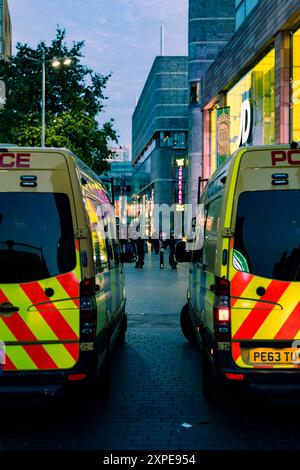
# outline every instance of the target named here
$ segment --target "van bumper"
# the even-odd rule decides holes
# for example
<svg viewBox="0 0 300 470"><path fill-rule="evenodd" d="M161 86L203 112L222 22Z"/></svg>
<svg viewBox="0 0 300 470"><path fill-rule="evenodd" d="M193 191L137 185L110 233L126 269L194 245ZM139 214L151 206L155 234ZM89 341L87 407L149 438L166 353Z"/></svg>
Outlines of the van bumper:
<svg viewBox="0 0 300 470"><path fill-rule="evenodd" d="M299 396L300 390L300 369L260 369L262 370L255 369L241 368L236 365L233 360L230 351L218 351L213 361L213 370L216 380L231 388L244 390L247 392L255 394L263 394L282 395L294 393ZM234 377L243 375L243 380L235 380ZM226 374L232 374L231 378L228 378Z"/></svg>
<svg viewBox="0 0 300 470"><path fill-rule="evenodd" d="M66 388L70 388L80 384L81 385L92 383L95 380L97 372L97 356L95 351L82 351L76 364L72 369L49 371L0 371L0 396L5 395L9 396L16 395L39 395L47 397L61 396ZM72 375L76 376L81 374L86 374L86 377L82 380L69 381L68 377Z"/></svg>

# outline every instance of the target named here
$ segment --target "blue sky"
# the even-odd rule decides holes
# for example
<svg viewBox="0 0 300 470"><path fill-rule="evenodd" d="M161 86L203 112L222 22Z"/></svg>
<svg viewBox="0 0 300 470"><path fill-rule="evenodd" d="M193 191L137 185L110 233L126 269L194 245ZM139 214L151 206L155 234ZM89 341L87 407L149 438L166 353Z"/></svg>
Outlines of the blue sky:
<svg viewBox="0 0 300 470"><path fill-rule="evenodd" d="M160 46L160 22L164 21L165 31L165 55L187 55L188 0L9 0L13 29L13 46L18 42L26 42L33 46L41 40L49 41L54 37L57 23L66 29L68 41L86 40L85 62L95 70L104 74L113 73L107 88L107 95L110 99L106 101L105 120L115 117L115 126L120 136L120 144L131 146L131 118L135 105L136 99L140 94L155 56L159 54Z"/></svg>

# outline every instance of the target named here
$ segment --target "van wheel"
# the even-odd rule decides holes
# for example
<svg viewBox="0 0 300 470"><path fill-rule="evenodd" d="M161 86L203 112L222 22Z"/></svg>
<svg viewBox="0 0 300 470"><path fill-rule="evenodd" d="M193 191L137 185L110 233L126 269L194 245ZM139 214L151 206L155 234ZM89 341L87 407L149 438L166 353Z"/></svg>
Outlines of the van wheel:
<svg viewBox="0 0 300 470"><path fill-rule="evenodd" d="M188 304L185 304L183 308L182 309L180 317L180 323L183 334L188 341L194 345L198 344L197 343L193 326L191 318L189 314L189 309Z"/></svg>
<svg viewBox="0 0 300 470"><path fill-rule="evenodd" d="M216 403L220 397L218 390L218 385L216 380L213 376L212 369L209 359L204 350L202 353L202 385L203 395L207 403L212 405Z"/></svg>
<svg viewBox="0 0 300 470"><path fill-rule="evenodd" d="M117 340L117 345L118 345L122 346L125 342L126 340L127 322L127 316L128 315L124 314L121 323L121 325L119 333Z"/></svg>
<svg viewBox="0 0 300 470"><path fill-rule="evenodd" d="M105 402L109 399L110 393L111 378L110 355L109 350L107 350L105 360L100 374L91 385L91 397L94 402Z"/></svg>

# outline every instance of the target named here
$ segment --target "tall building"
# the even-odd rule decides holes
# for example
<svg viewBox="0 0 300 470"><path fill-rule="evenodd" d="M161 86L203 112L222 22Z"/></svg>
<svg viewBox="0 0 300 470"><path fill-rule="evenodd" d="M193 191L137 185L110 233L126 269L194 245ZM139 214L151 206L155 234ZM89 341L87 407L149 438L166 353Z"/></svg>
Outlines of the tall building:
<svg viewBox="0 0 300 470"><path fill-rule="evenodd" d="M123 146L119 146L115 145L116 146L110 146L109 149L111 152L111 158L108 160L111 162L129 162L130 160L129 150L127 147Z"/></svg>
<svg viewBox="0 0 300 470"><path fill-rule="evenodd" d="M8 1L6 0L0 0L0 58L5 59L12 55L12 30L10 14L9 10Z"/></svg>
<svg viewBox="0 0 300 470"><path fill-rule="evenodd" d="M160 56L155 59L132 118L132 146L133 164L135 171L133 179L133 194L135 203L138 207L138 211L146 211L151 219L152 209L152 204L166 204L170 206L175 203L182 207L185 201L185 186L184 186L187 158L188 114L188 57L174 56Z"/></svg>
<svg viewBox="0 0 300 470"><path fill-rule="evenodd" d="M288 143L292 140L300 142L300 0L266 0L254 2L237 0L237 15L241 7L246 15L234 34L202 77L202 86L199 106L203 116L204 125L194 130L201 135L201 177L206 178L210 177L215 168L240 146Z"/></svg>
<svg viewBox="0 0 300 470"><path fill-rule="evenodd" d="M203 157L202 150L202 140L203 116L201 106L201 97L203 90L201 81L207 70L231 37L235 30L235 0L189 0L189 66L188 73L190 93L189 105L189 142L188 203L194 203L197 201L199 178L203 175L202 166Z"/></svg>

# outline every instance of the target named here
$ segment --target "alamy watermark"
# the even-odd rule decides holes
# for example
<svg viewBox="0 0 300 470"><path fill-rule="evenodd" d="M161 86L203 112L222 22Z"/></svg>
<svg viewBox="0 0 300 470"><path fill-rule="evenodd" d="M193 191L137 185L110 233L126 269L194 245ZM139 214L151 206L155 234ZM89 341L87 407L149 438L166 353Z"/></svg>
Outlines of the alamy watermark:
<svg viewBox="0 0 300 470"><path fill-rule="evenodd" d="M152 204L151 209L151 216L149 216L149 211L141 210L127 224L127 198L120 197L120 218L118 230L118 235L121 240L136 240L140 238L145 240L166 239L173 238L180 241L184 236L188 245L187 250L198 250L203 247L204 237L204 206L201 204L194 205L190 204L185 204L179 211L177 203L170 206L166 204ZM98 207L97 212L97 223L94 223L93 230L96 230L102 238L117 239L117 228L115 222L114 207L109 205L103 205Z"/></svg>

